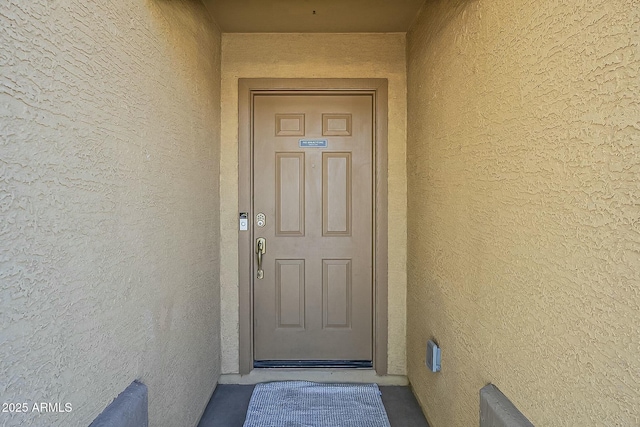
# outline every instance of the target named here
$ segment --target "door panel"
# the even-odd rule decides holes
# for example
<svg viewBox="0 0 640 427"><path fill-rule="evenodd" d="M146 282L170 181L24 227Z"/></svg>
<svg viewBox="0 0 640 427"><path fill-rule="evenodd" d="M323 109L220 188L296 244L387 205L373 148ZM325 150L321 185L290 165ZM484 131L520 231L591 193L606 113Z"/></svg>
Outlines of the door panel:
<svg viewBox="0 0 640 427"><path fill-rule="evenodd" d="M324 328L346 327L347 328L351 327L352 282L351 265L351 260L325 260L323 262L323 322Z"/></svg>
<svg viewBox="0 0 640 427"><path fill-rule="evenodd" d="M304 260L276 260L275 275L275 283L277 295L277 328L300 328L304 329L305 311L305 277Z"/></svg>
<svg viewBox="0 0 640 427"><path fill-rule="evenodd" d="M342 153L324 152L323 154L323 236L351 236L351 204L352 200L351 195L352 186L351 173L351 152Z"/></svg>
<svg viewBox="0 0 640 427"><path fill-rule="evenodd" d="M304 218L304 201L305 174L304 167L305 157L304 152L300 153L282 153L280 152L275 154L276 164L276 202L275 206L276 212L276 236L303 236L305 223Z"/></svg>
<svg viewBox="0 0 640 427"><path fill-rule="evenodd" d="M264 278L258 280L256 262L253 269L254 321L254 361L315 361L348 360L371 361L373 354L373 285L372 281L373 191L373 103L371 95L282 95L266 94L254 96L253 115L253 186L254 238L266 238L266 252L263 257ZM300 139L316 141L326 140L326 146L300 148ZM256 226L255 216L262 212L267 219L263 227Z"/></svg>

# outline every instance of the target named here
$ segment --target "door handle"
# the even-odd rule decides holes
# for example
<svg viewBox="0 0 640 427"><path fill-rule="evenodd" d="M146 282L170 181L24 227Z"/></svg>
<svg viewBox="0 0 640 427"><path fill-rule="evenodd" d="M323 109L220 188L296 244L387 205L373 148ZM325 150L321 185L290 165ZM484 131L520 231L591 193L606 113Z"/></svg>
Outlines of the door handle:
<svg viewBox="0 0 640 427"><path fill-rule="evenodd" d="M266 252L266 239L262 237L256 238L256 250L258 266L257 275L257 279L263 279L264 275L264 272L262 268L262 257Z"/></svg>

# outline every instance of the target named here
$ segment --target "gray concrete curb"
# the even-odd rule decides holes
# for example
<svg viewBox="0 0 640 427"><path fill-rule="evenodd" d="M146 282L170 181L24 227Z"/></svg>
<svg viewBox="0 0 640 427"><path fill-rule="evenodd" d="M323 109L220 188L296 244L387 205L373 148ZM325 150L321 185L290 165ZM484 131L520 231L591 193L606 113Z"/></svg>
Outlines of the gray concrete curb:
<svg viewBox="0 0 640 427"><path fill-rule="evenodd" d="M498 388L491 384L480 389L480 427L535 427L512 403Z"/></svg>
<svg viewBox="0 0 640 427"><path fill-rule="evenodd" d="M126 388L108 407L93 421L89 427L148 427L148 391L147 386L135 380L131 385Z"/></svg>

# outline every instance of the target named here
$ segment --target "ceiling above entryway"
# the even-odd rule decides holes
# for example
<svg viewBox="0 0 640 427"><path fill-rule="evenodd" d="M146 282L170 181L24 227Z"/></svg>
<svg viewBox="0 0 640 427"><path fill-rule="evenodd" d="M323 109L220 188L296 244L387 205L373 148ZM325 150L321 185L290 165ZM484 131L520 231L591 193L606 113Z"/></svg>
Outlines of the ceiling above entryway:
<svg viewBox="0 0 640 427"><path fill-rule="evenodd" d="M315 33L385 32L407 32L425 0L203 0L223 32L264 32L283 33L292 32Z"/></svg>

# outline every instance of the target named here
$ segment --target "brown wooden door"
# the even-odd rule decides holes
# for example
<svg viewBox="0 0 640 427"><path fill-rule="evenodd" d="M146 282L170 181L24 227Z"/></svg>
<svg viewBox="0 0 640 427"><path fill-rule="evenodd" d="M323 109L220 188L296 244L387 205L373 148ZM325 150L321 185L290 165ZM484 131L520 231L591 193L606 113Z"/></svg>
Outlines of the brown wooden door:
<svg viewBox="0 0 640 427"><path fill-rule="evenodd" d="M310 365L332 361L371 361L373 352L373 286L372 282L373 190L373 103L371 95L265 95L254 97L253 116L253 226L254 250L256 238L266 238L266 250L262 263L263 277L259 280L256 261L253 268L254 318L254 366L287 365L299 361ZM264 226L255 218L264 213Z"/></svg>

